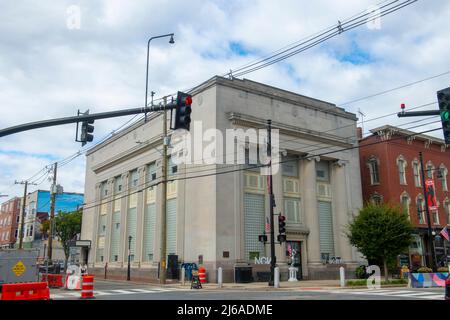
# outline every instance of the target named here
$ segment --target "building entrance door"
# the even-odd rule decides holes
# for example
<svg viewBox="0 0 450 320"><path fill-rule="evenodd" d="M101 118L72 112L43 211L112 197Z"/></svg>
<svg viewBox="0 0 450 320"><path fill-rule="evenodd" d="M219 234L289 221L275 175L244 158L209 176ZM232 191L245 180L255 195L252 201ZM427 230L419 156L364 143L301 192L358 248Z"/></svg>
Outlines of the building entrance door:
<svg viewBox="0 0 450 320"><path fill-rule="evenodd" d="M298 268L297 276L297 280L301 280L302 278L302 260L301 245L301 241L287 241L286 246L286 254L288 258L289 267L293 264L294 267Z"/></svg>

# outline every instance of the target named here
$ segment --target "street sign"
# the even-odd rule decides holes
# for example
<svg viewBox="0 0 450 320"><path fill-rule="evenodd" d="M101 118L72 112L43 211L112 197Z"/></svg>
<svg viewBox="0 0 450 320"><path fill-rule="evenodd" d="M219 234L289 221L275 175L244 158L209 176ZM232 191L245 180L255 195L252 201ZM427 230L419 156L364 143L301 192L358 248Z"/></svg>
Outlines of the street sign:
<svg viewBox="0 0 450 320"><path fill-rule="evenodd" d="M26 268L22 261L18 261L13 267L12 270L14 274L18 277L20 277L26 270Z"/></svg>
<svg viewBox="0 0 450 320"><path fill-rule="evenodd" d="M80 247L86 247L90 248L91 246L91 240L76 240L75 242L75 246Z"/></svg>
<svg viewBox="0 0 450 320"><path fill-rule="evenodd" d="M425 185L426 185L427 197L427 204L429 208L430 211L437 210L437 203L434 185L434 181L431 179L427 179Z"/></svg>

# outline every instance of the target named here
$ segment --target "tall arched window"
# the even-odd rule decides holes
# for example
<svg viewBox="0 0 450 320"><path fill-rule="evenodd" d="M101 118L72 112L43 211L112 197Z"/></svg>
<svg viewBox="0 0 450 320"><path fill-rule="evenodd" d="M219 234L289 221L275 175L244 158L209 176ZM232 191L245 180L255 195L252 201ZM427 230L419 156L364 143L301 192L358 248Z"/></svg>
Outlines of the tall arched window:
<svg viewBox="0 0 450 320"><path fill-rule="evenodd" d="M371 182L371 185L379 184L380 183L379 174L379 159L374 156L371 156L366 163L369 169Z"/></svg>
<svg viewBox="0 0 450 320"><path fill-rule="evenodd" d="M397 164L399 175L399 182L401 185L405 185L407 184L406 179L406 167L407 163L403 156L401 154L397 159Z"/></svg>
<svg viewBox="0 0 450 320"><path fill-rule="evenodd" d="M416 187L421 187L421 179L420 164L418 160L416 158L412 163L414 179L414 183Z"/></svg>
<svg viewBox="0 0 450 320"><path fill-rule="evenodd" d="M444 201L444 209L446 214L447 220L447 225L450 225L450 201L447 197Z"/></svg>
<svg viewBox="0 0 450 320"><path fill-rule="evenodd" d="M418 217L419 224L424 224L425 222L425 201L422 195L420 193L416 198L417 215Z"/></svg>
<svg viewBox="0 0 450 320"><path fill-rule="evenodd" d="M439 170L438 177L441 182L442 186L442 190L444 191L448 191L447 181L447 177L448 171L446 167L442 164L441 164L439 168Z"/></svg>
<svg viewBox="0 0 450 320"><path fill-rule="evenodd" d="M410 218L410 205L411 199L407 192L403 192L400 198L402 206L405 211L408 215L409 220Z"/></svg>
<svg viewBox="0 0 450 320"><path fill-rule="evenodd" d="M372 203L376 205L381 205L383 202L383 196L376 192L370 197Z"/></svg>
<svg viewBox="0 0 450 320"><path fill-rule="evenodd" d="M429 179L433 179L434 174L434 170L435 168L431 161L428 161L426 167L427 176Z"/></svg>

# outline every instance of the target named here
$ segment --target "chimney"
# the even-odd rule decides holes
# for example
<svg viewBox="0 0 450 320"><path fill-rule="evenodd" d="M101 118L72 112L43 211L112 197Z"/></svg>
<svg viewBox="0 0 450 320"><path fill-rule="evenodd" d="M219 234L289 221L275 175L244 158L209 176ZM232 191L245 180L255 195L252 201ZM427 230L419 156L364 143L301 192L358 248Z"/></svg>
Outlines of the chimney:
<svg viewBox="0 0 450 320"><path fill-rule="evenodd" d="M357 136L358 140L359 140L363 138L363 134L362 129L361 127L357 127Z"/></svg>

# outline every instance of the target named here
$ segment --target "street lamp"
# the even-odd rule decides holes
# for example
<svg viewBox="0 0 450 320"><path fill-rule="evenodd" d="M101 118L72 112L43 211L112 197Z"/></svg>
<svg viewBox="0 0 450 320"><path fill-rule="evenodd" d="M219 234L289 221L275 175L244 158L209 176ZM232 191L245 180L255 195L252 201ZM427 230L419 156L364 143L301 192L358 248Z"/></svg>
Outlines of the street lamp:
<svg viewBox="0 0 450 320"><path fill-rule="evenodd" d="M128 238L129 242L128 251L128 264L127 277L127 281L130 281L130 264L131 260L130 262L131 256L131 244L132 236L129 236Z"/></svg>
<svg viewBox="0 0 450 320"><path fill-rule="evenodd" d="M146 76L146 84L145 103L145 108L147 107L148 89L148 79L149 59L149 48L151 40L170 36L170 38L169 43L172 44L174 43L174 33L169 33L171 34L168 34L152 37L148 40L147 53L147 57ZM145 112L144 115L144 120L146 123L147 119L147 112Z"/></svg>

